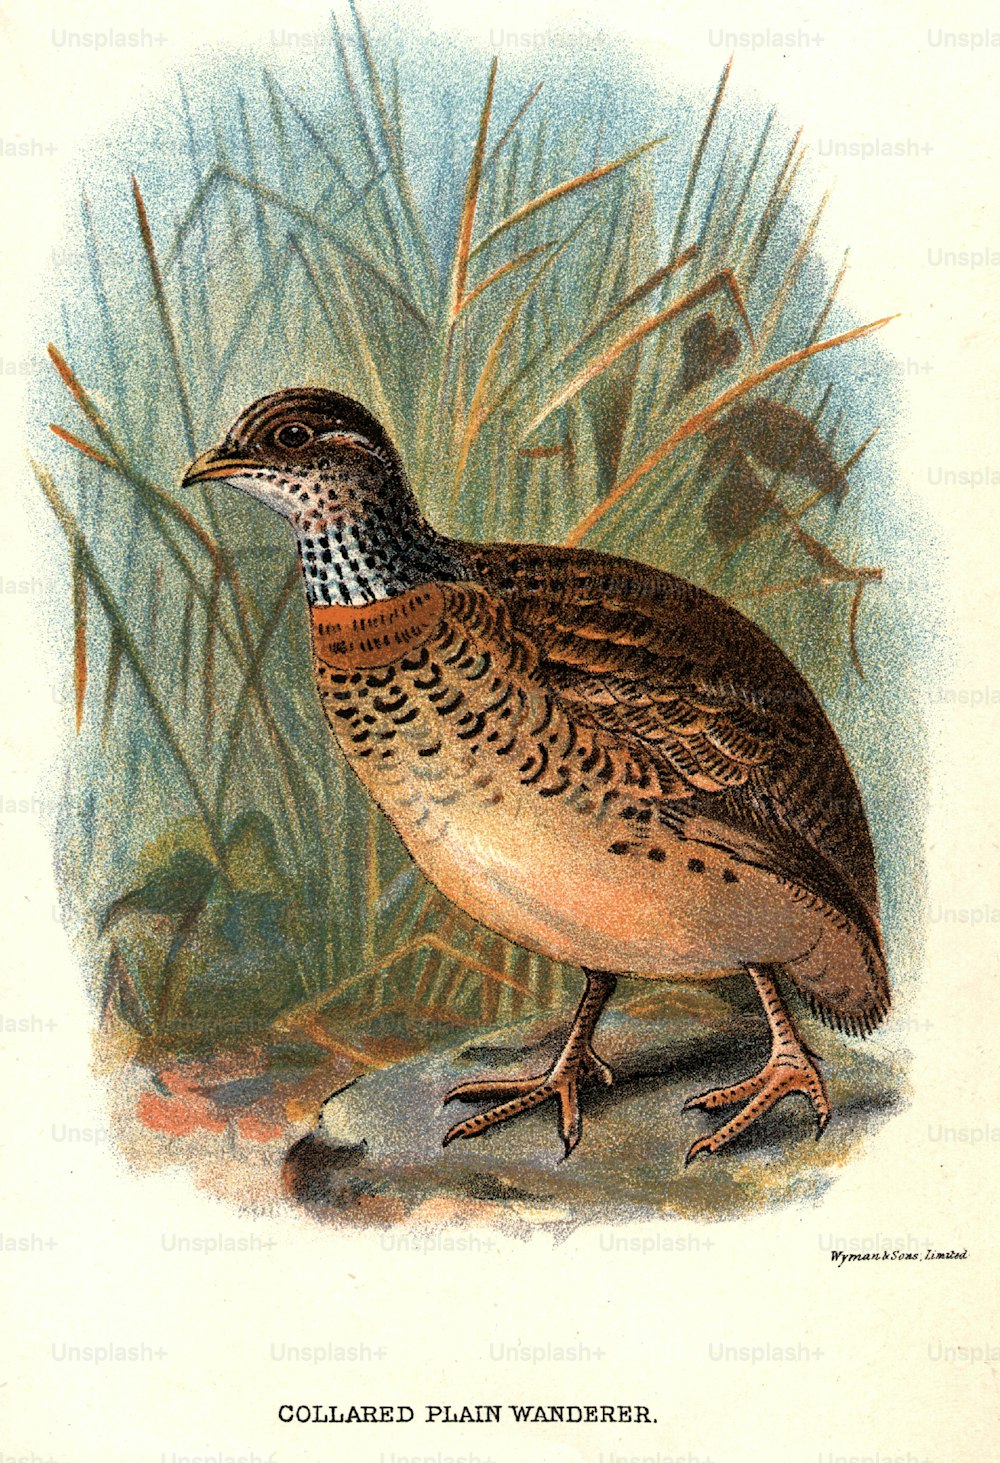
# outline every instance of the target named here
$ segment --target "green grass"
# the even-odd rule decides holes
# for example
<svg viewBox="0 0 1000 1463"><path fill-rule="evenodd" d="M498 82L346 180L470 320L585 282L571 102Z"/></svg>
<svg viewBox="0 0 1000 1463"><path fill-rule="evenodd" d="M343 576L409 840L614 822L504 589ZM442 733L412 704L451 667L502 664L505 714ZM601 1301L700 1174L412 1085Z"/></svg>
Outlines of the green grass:
<svg viewBox="0 0 1000 1463"><path fill-rule="evenodd" d="M848 706L864 693L848 627L866 582L857 485L842 503L790 473L767 475L770 508L743 541L721 548L704 523L718 480L702 470L706 428L738 401L781 400L811 419L831 454L852 467L865 446L842 388L830 386L830 316L839 279L819 287L811 221L794 202L800 152L766 123L756 138L716 145L727 103L722 76L671 219L657 206L658 171L677 162L658 139L638 137L615 158L602 155L602 124L533 93L504 116L494 106L495 65L482 75L480 128L438 156L436 192L413 174L401 84L354 15L351 35L334 32L338 94L310 109L271 75L201 111L181 94L191 179L147 212L141 173L134 186L132 230L110 252L85 201L81 221L85 268L53 360L69 393L58 423L63 444L36 471L69 544L74 614L73 695L78 721L72 776L89 810L63 831L59 866L102 997L154 1049L193 1048L308 1028L315 1011L354 1048L377 1054L383 1043L566 1005L580 978L473 926L428 887L334 750L312 690L304 601L292 546L267 512L218 487L181 499L176 486L185 460L215 440L252 397L288 384L325 383L363 400L396 438L427 516L442 529L468 538L583 542L659 564L709 586L760 621L798 662L821 696ZM737 359L687 391L679 389L686 329L707 311L742 341ZM754 332L752 344L729 288L714 290L687 310L673 307L726 270L739 283Z"/></svg>

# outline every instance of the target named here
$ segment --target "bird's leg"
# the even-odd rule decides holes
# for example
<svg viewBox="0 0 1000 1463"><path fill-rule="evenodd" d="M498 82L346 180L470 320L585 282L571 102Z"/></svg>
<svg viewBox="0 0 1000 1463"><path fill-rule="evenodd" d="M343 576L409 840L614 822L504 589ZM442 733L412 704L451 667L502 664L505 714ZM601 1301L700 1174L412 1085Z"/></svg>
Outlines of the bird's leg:
<svg viewBox="0 0 1000 1463"><path fill-rule="evenodd" d="M576 1013L564 1048L548 1072L540 1076L520 1079L486 1079L463 1083L450 1090L443 1099L445 1103L457 1100L469 1102L488 1101L496 1105L452 1127L442 1141L445 1147L454 1139L473 1137L552 1098L558 1103L560 1133L567 1157L579 1141L582 1126L578 1100L578 1085L584 1078L594 1078L608 1086L613 1081L612 1072L593 1050L592 1037L600 1015L616 987L616 977L608 972L588 970L586 989Z"/></svg>
<svg viewBox="0 0 1000 1463"><path fill-rule="evenodd" d="M728 1087L710 1090L689 1099L683 1109L700 1108L710 1111L739 1103L745 1104L737 1114L713 1133L695 1141L687 1155L687 1164L701 1153L715 1153L746 1129L784 1097L798 1093L809 1099L817 1120L817 1138L823 1132L830 1115L830 1104L815 1056L798 1037L769 967L748 965L747 970L761 999L771 1032L771 1055L761 1071L747 1079Z"/></svg>

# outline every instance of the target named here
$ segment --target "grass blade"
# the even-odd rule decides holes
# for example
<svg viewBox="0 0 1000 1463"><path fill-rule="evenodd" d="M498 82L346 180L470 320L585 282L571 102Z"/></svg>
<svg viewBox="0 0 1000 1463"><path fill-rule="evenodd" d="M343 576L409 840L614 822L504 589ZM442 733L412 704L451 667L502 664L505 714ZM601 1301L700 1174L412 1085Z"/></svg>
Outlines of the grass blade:
<svg viewBox="0 0 1000 1463"><path fill-rule="evenodd" d="M509 309L500 330L491 345L477 383L468 409L455 472L456 483L461 482L470 450L479 432L495 407L487 407L485 403L486 393L492 381L506 341L520 313L544 277L573 240L590 221L593 215L589 213L550 255L525 288L516 298Z"/></svg>
<svg viewBox="0 0 1000 1463"><path fill-rule="evenodd" d="M724 392L667 437L623 480L599 503L577 523L565 540L567 545L573 546L579 543L611 508L683 441L699 432L735 401L766 381L808 358L874 332L898 317L890 316L801 349L757 371Z"/></svg>
<svg viewBox="0 0 1000 1463"><path fill-rule="evenodd" d="M557 185L528 201L495 226L470 249L470 257L475 256L490 245L505 232L521 223L539 211L582 189L590 186L615 172L666 140L665 135L646 142L617 159Z"/></svg>
<svg viewBox="0 0 1000 1463"><path fill-rule="evenodd" d="M362 320L358 314L353 293L347 285L338 264L333 260L331 268L337 288L335 298L343 306L347 322L343 331L313 263L301 242L295 235L289 235L289 246L301 263L322 311L335 335L342 335L359 364L362 375L366 381L375 411L393 436L397 433L395 414L382 383L381 374L372 354Z"/></svg>
<svg viewBox="0 0 1000 1463"><path fill-rule="evenodd" d="M49 427L53 434L96 462L103 466L114 469L116 465L113 460L100 452L90 444L56 423L50 423Z"/></svg>
<svg viewBox="0 0 1000 1463"><path fill-rule="evenodd" d="M79 571L85 575L111 625L120 637L122 651L143 694L144 699L201 817L212 848L221 868L226 868L227 856L224 842L216 826L211 808L156 689L126 619L85 543L77 521L61 498L50 475L38 464L32 463L33 472L78 558Z"/></svg>
<svg viewBox="0 0 1000 1463"><path fill-rule="evenodd" d="M220 760L215 797L216 817L222 822L230 776L238 747L246 712L255 689L260 689L260 678L269 648L294 592L301 583L301 572L296 561L289 571L255 648L254 654L244 673L233 713L230 719Z"/></svg>
<svg viewBox="0 0 1000 1463"><path fill-rule="evenodd" d="M408 227L421 255L422 262L430 280L437 286L437 273L427 238L412 191L404 160L402 137L395 119L390 113L367 32L354 0L348 0L358 35L367 78L384 147L390 163L390 172Z"/></svg>
<svg viewBox="0 0 1000 1463"><path fill-rule="evenodd" d="M81 558L79 538L74 537L70 542L71 572L74 637L73 668L75 726L78 734L82 723L88 672L87 649L87 582Z"/></svg>
<svg viewBox="0 0 1000 1463"><path fill-rule="evenodd" d="M598 322L567 354L567 359L575 354L622 314L635 305L639 303L662 284L669 277L697 256L699 246L691 245L675 258L655 271L608 311Z"/></svg>
<svg viewBox="0 0 1000 1463"><path fill-rule="evenodd" d="M733 63L731 55L722 73L693 157L684 192L675 223L671 253L675 255L679 252L681 240L685 232L689 213L702 163L719 111Z"/></svg>
<svg viewBox="0 0 1000 1463"><path fill-rule="evenodd" d="M494 168L501 153L522 119L541 91L544 83L539 82L528 95L497 142L491 150L484 164L484 171Z"/></svg>
<svg viewBox="0 0 1000 1463"><path fill-rule="evenodd" d="M122 650L121 637L113 627L111 634L107 668L101 733L102 740L106 742L109 733L120 681L120 674L122 659Z"/></svg>
<svg viewBox="0 0 1000 1463"><path fill-rule="evenodd" d="M196 442L193 421L179 348L144 201L136 178L133 174L131 181L138 224L150 272L155 299L171 362L187 447L193 457L196 449Z"/></svg>
<svg viewBox="0 0 1000 1463"><path fill-rule="evenodd" d="M449 318L453 323L460 312L464 298L476 208L482 176L484 157L499 59L495 55L491 64L483 106L481 111L478 132L468 173L455 250L449 298Z"/></svg>
<svg viewBox="0 0 1000 1463"><path fill-rule="evenodd" d="M525 431L529 436L547 417L564 405L622 355L665 324L720 289L720 282L710 279L683 297L647 319L609 344L604 351L586 366L537 413ZM721 278L752 340L753 334L736 280L726 273Z"/></svg>
<svg viewBox="0 0 1000 1463"><path fill-rule="evenodd" d="M488 289L508 274L555 246L558 241L551 240L524 251L497 268L479 284L467 293L460 302L459 309L460 314Z"/></svg>
<svg viewBox="0 0 1000 1463"><path fill-rule="evenodd" d="M48 354L55 368L85 415L95 428L106 445L112 448L115 456L119 455L110 432L92 399L82 386L64 358L57 348L50 342L47 348Z"/></svg>

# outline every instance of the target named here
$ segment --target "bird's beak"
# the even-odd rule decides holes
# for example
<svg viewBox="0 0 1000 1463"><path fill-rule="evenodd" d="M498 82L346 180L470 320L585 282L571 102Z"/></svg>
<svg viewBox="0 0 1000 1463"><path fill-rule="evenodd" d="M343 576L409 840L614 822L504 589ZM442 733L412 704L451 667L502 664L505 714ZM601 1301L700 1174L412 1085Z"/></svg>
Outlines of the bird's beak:
<svg viewBox="0 0 1000 1463"><path fill-rule="evenodd" d="M188 487L200 482L212 479L238 476L241 471L252 469L259 465L231 454L218 445L204 451L190 463L183 476L181 486Z"/></svg>

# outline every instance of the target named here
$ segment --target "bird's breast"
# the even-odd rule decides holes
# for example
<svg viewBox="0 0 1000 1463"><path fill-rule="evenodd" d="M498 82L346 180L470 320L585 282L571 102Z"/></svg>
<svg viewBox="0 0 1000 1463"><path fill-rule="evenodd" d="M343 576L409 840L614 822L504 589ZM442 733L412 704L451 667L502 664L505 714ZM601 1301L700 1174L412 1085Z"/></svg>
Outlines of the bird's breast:
<svg viewBox="0 0 1000 1463"><path fill-rule="evenodd" d="M440 623L444 607L444 596L440 585L429 583L407 593L367 605L315 605L310 608L314 655L318 665L334 671L359 671L389 665L425 642Z"/></svg>

